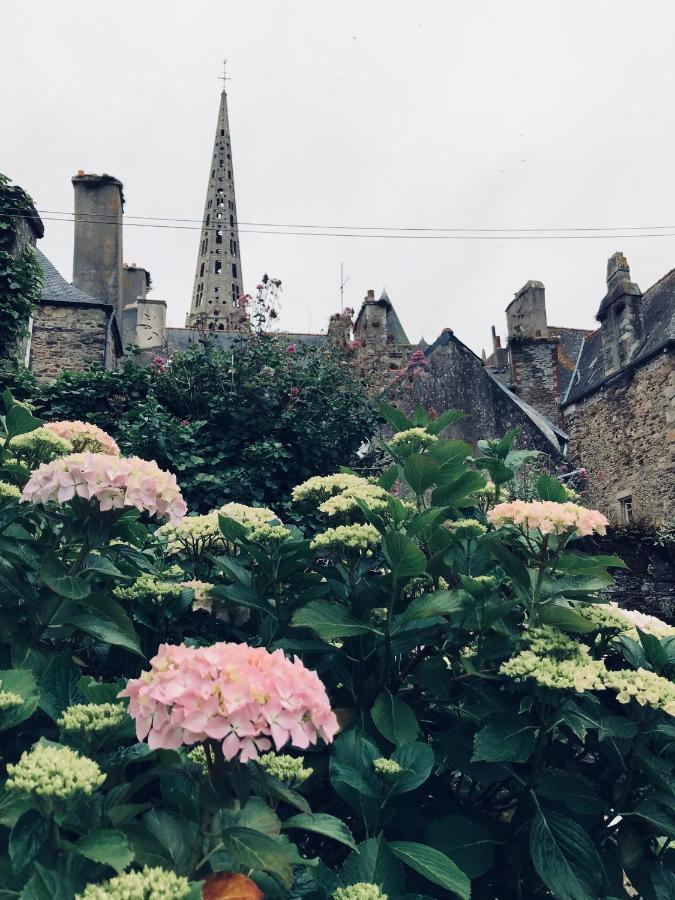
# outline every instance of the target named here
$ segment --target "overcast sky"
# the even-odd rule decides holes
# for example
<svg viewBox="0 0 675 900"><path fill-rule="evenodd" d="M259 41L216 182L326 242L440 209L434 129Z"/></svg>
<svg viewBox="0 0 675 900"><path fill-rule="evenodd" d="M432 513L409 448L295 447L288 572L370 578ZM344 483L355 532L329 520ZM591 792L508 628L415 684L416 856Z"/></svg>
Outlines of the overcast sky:
<svg viewBox="0 0 675 900"><path fill-rule="evenodd" d="M667 0L293 0L114 0L36 0L2 5L0 169L29 191L41 210L73 211L71 176L78 170L112 174L124 181L127 215L199 219L202 215L219 100L221 59L229 58L228 95L239 218L243 222L300 223L348 226L509 228L675 226L675 55L673 48L675 5ZM675 237L574 240L415 240L241 234L243 278L249 292L264 271L284 281L282 327L319 332L339 305L340 261L345 261L345 303L357 307L367 288L387 289L411 340L433 340L446 325L478 353L488 342L491 323L504 332L504 307L528 278L545 282L550 324L590 327L603 294L606 260L615 250L623 250L643 291L675 264ZM155 296L167 300L169 324L183 325L191 294L199 231L126 226L125 259L151 269ZM68 279L72 272L72 224L47 221L41 248Z"/></svg>

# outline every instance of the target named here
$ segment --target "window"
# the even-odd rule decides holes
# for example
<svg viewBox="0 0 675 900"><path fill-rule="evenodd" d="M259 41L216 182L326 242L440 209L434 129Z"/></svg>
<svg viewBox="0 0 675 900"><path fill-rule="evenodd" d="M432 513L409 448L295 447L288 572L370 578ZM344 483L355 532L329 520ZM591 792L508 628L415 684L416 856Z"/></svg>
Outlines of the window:
<svg viewBox="0 0 675 900"><path fill-rule="evenodd" d="M224 323L221 322L218 326L218 330L220 331L224 331L225 328Z"/></svg>
<svg viewBox="0 0 675 900"><path fill-rule="evenodd" d="M207 227L210 223L210 214L207 214L205 223Z"/></svg>
<svg viewBox="0 0 675 900"><path fill-rule="evenodd" d="M218 220L222 220L223 218L223 214L222 212L218 212L217 214L216 212L216 219Z"/></svg>
<svg viewBox="0 0 675 900"><path fill-rule="evenodd" d="M237 268L236 264L234 262L232 265L232 275L235 279L238 277Z"/></svg>
<svg viewBox="0 0 675 900"><path fill-rule="evenodd" d="M235 255L236 255L237 246L236 241L230 239L230 254L234 256Z"/></svg>
<svg viewBox="0 0 675 900"><path fill-rule="evenodd" d="M230 215L230 226L234 226L234 216L232 215Z"/></svg>
<svg viewBox="0 0 675 900"><path fill-rule="evenodd" d="M216 232L215 240L216 244L222 244L223 242L223 230L221 229L217 229Z"/></svg>
<svg viewBox="0 0 675 900"><path fill-rule="evenodd" d="M207 238L205 237L202 242L201 251L201 255L205 255L207 248Z"/></svg>
<svg viewBox="0 0 675 900"><path fill-rule="evenodd" d="M223 138L225 134L225 130L223 129L222 129L220 131L220 136L223 136Z"/></svg>
<svg viewBox="0 0 675 900"><path fill-rule="evenodd" d="M200 268L200 277L203 277L204 274L205 264L206 263L202 262Z"/></svg>
<svg viewBox="0 0 675 900"><path fill-rule="evenodd" d="M218 275L219 274L221 273L222 268L222 264L221 260L216 260L214 264L214 274Z"/></svg>
<svg viewBox="0 0 675 900"><path fill-rule="evenodd" d="M619 499L622 523L629 525L634 521L633 505L632 496L626 496Z"/></svg>
<svg viewBox="0 0 675 900"><path fill-rule="evenodd" d="M232 303L236 308L239 295L239 288L237 284L233 282L232 287Z"/></svg>
<svg viewBox="0 0 675 900"><path fill-rule="evenodd" d="M231 170L228 170L228 179L232 180L232 174Z"/></svg>
<svg viewBox="0 0 675 900"><path fill-rule="evenodd" d="M195 305L197 307L201 306L202 302L203 294L203 283L199 283L196 294Z"/></svg>

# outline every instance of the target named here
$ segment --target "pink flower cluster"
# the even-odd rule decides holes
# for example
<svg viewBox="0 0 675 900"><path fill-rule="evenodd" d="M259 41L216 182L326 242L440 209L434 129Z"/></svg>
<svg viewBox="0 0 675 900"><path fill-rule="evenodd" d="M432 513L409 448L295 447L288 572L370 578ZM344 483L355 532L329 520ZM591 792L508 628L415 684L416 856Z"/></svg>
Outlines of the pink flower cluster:
<svg viewBox="0 0 675 900"><path fill-rule="evenodd" d="M71 442L75 451L80 452L84 451L99 452L111 455L120 456L120 450L114 439L98 426L77 420L71 421L63 421L45 423L44 427L58 436Z"/></svg>
<svg viewBox="0 0 675 900"><path fill-rule="evenodd" d="M160 469L154 461L148 461L135 457L123 458L102 453L74 453L41 465L32 474L22 493L22 501L43 505L51 501L62 504L76 497L98 500L101 511L131 507L146 511L157 518L175 521L185 516L187 509L174 475Z"/></svg>
<svg viewBox="0 0 675 900"><path fill-rule="evenodd" d="M543 534L559 534L572 531L581 536L589 535L595 532L604 536L609 521L598 511L585 508L571 502L559 503L551 501L542 501L526 502L519 499L511 502L498 504L487 513L488 521L497 526L513 524L532 530L537 529Z"/></svg>
<svg viewBox="0 0 675 900"><path fill-rule="evenodd" d="M161 645L158 653L151 661L152 668L129 682L119 696L130 698L129 713L135 720L138 741L147 738L149 747L171 749L212 739L222 742L223 754L228 761L237 756L244 762L255 758L274 744L278 750L289 741L293 746L304 749L321 737L327 742L332 741L338 729L337 719L331 709L325 689L315 672L307 669L299 659L288 660L280 649L273 652L243 644L221 642L208 647Z"/></svg>

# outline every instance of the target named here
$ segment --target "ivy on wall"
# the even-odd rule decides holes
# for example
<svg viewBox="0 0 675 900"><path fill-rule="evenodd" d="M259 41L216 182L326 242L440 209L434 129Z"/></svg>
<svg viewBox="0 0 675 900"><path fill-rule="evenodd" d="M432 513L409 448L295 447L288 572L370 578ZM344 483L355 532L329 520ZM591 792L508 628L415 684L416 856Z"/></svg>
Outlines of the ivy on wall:
<svg viewBox="0 0 675 900"><path fill-rule="evenodd" d="M37 306L41 295L42 273L37 261L34 248L28 244L24 247L17 246L17 239L26 217L37 216L31 199L19 186L12 184L8 177L0 173L0 360L11 360L15 358L21 340L26 336L29 318Z"/></svg>

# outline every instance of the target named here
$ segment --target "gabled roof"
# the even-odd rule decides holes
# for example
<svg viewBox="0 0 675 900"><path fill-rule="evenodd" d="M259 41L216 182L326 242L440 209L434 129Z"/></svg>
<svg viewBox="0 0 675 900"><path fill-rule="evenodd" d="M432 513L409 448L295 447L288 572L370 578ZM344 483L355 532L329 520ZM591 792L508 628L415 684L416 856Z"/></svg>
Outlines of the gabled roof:
<svg viewBox="0 0 675 900"><path fill-rule="evenodd" d="M398 317L393 305L385 289L384 288L378 300L367 299L363 302L355 320L354 327L356 328L363 312L366 306L375 304L376 305L384 306L386 310L386 325L387 333L393 335L394 342L397 344L411 344Z"/></svg>
<svg viewBox="0 0 675 900"><path fill-rule="evenodd" d="M81 305L105 307L112 311L112 305L104 301L92 297L65 280L49 260L40 250L36 250L37 259L43 273L42 302L53 304L61 303L71 305Z"/></svg>
<svg viewBox="0 0 675 900"><path fill-rule="evenodd" d="M40 250L36 248L36 257L43 273L43 280L41 302L46 305L55 305L78 306L102 309L106 314L115 348L116 357L122 357L124 352L119 327L113 306L109 303L92 297L66 281L49 260Z"/></svg>
<svg viewBox="0 0 675 900"><path fill-rule="evenodd" d="M578 361L580 351L585 338L592 334L591 330L552 326L548 326L549 336L558 337L558 366L560 386L560 396L565 397Z"/></svg>
<svg viewBox="0 0 675 900"><path fill-rule="evenodd" d="M649 358L660 349L675 340L675 269L673 269L646 291L641 300L641 311L643 331L642 341L629 366L633 368ZM564 405L578 400L598 387L606 377L600 328L585 338L577 360L577 365L566 396L562 393ZM611 374L619 374L621 369Z"/></svg>

